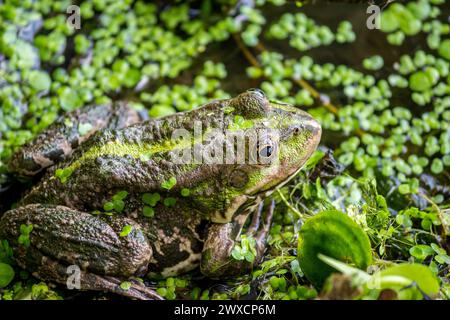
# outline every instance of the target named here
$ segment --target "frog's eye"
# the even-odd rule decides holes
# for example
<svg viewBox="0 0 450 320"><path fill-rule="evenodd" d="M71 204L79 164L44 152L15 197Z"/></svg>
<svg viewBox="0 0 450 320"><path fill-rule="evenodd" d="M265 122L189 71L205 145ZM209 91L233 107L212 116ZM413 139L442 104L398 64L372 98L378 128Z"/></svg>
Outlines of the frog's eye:
<svg viewBox="0 0 450 320"><path fill-rule="evenodd" d="M232 100L231 104L235 109L238 113L249 119L254 118L260 117L266 115L270 108L270 103L263 91L258 89L251 89L241 94Z"/></svg>
<svg viewBox="0 0 450 320"><path fill-rule="evenodd" d="M270 164L275 157L276 157L278 145L277 146L278 141L277 137L270 135L263 135L262 134L256 143L256 149L254 149L256 152L258 159L257 163L262 164Z"/></svg>
<svg viewBox="0 0 450 320"><path fill-rule="evenodd" d="M266 158L271 157L274 151L274 146L270 145L264 145L259 149L259 153L260 157L264 157Z"/></svg>

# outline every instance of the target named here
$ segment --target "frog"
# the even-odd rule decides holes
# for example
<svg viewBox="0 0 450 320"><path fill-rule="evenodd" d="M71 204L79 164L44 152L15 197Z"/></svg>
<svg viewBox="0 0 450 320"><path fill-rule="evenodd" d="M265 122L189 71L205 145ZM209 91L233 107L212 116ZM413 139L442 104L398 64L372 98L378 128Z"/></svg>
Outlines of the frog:
<svg viewBox="0 0 450 320"><path fill-rule="evenodd" d="M321 137L321 125L310 114L293 105L271 100L260 89L250 89L232 98L213 100L197 108L159 118L143 119L128 103L116 103L106 106L88 106L62 116L30 142L22 147L11 159L10 170L21 176L33 177L38 180L0 220L0 239L6 239L14 251L14 260L37 279L69 286L71 270L77 270L77 289L108 292L135 299L150 300L163 298L141 279L158 279L184 274L196 269L206 278L225 279L251 272L263 259L275 205L274 200L267 202L272 192L286 183L295 176L317 148ZM230 142L225 148L221 146L213 152L236 147L238 139L213 139L230 132L246 134L250 132L260 133L258 140L244 139L245 155L237 161L238 151L224 161L195 160L178 156L191 155L212 141ZM244 237L251 239L253 259L237 259L232 252ZM185 136L173 136L179 128Z"/></svg>

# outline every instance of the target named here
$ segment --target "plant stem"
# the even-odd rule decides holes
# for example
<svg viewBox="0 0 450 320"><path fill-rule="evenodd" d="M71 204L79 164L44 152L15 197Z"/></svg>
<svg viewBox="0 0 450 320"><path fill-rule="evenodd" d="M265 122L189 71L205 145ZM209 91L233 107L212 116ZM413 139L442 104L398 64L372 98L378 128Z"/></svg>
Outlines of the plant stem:
<svg viewBox="0 0 450 320"><path fill-rule="evenodd" d="M254 56L243 42L239 34L235 33L232 34L232 35L235 41L239 48L242 52L251 65L255 67L260 67L260 65L255 56Z"/></svg>
<svg viewBox="0 0 450 320"><path fill-rule="evenodd" d="M443 239L445 239L447 235L447 227L445 223L445 219L443 216L443 214L438 205L430 198L425 194L423 192L419 192L419 195L424 198L427 202L429 202L435 211L437 212L439 220L440 220L442 228L442 233L441 235Z"/></svg>
<svg viewBox="0 0 450 320"><path fill-rule="evenodd" d="M315 99L320 101L324 107L334 114L338 116L338 108L328 100L329 101L321 101L321 94L312 86L306 81L302 79L291 78L296 84L304 89L310 93ZM233 33L232 35L236 43L246 58L252 66L260 68L261 66L257 59L253 54L243 42L239 34ZM265 47L260 41L255 47L261 52L266 51ZM360 128L356 128L355 132L358 136L362 136L364 133Z"/></svg>
<svg viewBox="0 0 450 320"><path fill-rule="evenodd" d="M304 220L304 215L293 206L291 204L284 196L280 190L280 189L277 188L276 190L279 195L281 198L284 204L297 215L300 219Z"/></svg>

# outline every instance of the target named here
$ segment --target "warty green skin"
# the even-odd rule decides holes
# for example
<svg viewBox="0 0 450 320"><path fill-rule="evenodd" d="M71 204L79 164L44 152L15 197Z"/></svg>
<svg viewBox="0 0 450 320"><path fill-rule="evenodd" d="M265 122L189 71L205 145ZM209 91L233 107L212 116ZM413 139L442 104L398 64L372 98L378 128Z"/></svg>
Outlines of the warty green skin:
<svg viewBox="0 0 450 320"><path fill-rule="evenodd" d="M252 209L276 187L284 183L298 171L317 147L321 134L320 125L308 114L294 107L269 101L262 92L253 90L244 93L232 99L214 101L200 108L159 119L153 119L121 128L99 130L77 147L71 155L49 169L41 180L19 203L19 207L6 213L0 221L0 238L8 239L17 252L16 261L42 279L65 283L67 275L64 271L68 265L79 265L82 270L82 289L106 290L141 299L158 297L147 288L135 284L128 292L119 288L117 279L126 279L132 276L171 276L186 272L200 265L202 273L213 278L228 276L244 272L258 263L263 254L270 218L260 225L257 235L257 256L254 263L232 260L230 254ZM175 128L184 128L193 133L194 122L202 122L203 132L217 128L224 132L233 124L237 115L252 123L252 130L275 129L280 133L278 161L268 164L183 164L172 162L171 151L192 147L192 143L172 142L171 136ZM123 211L112 216L91 214L96 211L103 211L103 206L119 191L128 191ZM142 198L143 193L160 193L161 199L154 208L155 214L151 219L142 215L144 205ZM30 235L31 245L26 247L18 243L21 224L32 224L34 228ZM56 169L71 170L70 176L63 182L55 175ZM163 183L174 176L177 183L169 190L162 187ZM126 224L132 226L132 232L123 238L118 235ZM32 143L18 154L30 154L29 148L39 151L40 145ZM177 200L173 206L165 206L162 201L169 197ZM189 196L182 196L180 191L186 188L190 190ZM48 133L55 132L50 126Z"/></svg>
<svg viewBox="0 0 450 320"><path fill-rule="evenodd" d="M97 131L105 128L114 129L120 129L142 121L142 117L125 103L121 102L105 105L95 105L75 110L60 118L46 130L40 134L32 141L15 153L9 162L9 170L16 173L21 176L33 176L56 163L69 158L77 147L87 140ZM80 135L79 124L89 125L91 129Z"/></svg>

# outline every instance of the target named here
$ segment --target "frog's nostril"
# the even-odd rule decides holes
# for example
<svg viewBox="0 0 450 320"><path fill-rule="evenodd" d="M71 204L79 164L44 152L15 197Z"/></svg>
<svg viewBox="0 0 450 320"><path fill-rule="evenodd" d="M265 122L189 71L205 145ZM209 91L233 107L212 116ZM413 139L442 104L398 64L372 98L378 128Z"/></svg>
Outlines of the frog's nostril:
<svg viewBox="0 0 450 320"><path fill-rule="evenodd" d="M312 118L307 122L307 124L308 128L310 132L311 132L315 135L321 135L322 130L321 126L319 122Z"/></svg>

